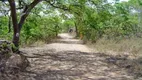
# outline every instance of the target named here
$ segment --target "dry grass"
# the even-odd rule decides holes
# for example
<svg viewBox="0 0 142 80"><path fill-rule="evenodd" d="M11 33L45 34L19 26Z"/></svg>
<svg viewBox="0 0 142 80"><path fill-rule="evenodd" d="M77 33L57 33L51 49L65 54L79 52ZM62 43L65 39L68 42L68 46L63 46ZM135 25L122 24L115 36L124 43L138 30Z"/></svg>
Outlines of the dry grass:
<svg viewBox="0 0 142 80"><path fill-rule="evenodd" d="M95 51L109 55L111 55L117 57L124 57L128 60L121 61L121 60L116 63L119 67L120 66L130 65L132 67L130 68L126 68L130 66L128 66L124 69L127 69L129 73L133 73L137 76L134 77L137 77L135 78L142 77L142 38L133 38L131 39L125 39L117 41L115 40L110 40L102 39L98 40L95 44L93 44L89 42L88 45L90 47L94 49L95 49ZM135 79L138 80L142 80L140 79Z"/></svg>
<svg viewBox="0 0 142 80"><path fill-rule="evenodd" d="M98 51L101 52L114 54L118 55L119 54L123 54L132 55L133 57L142 56L141 52L142 54L142 38L134 38L132 39L125 39L117 41L115 40L110 40L102 39L98 40L95 44L89 43L88 44L89 46L94 48Z"/></svg>

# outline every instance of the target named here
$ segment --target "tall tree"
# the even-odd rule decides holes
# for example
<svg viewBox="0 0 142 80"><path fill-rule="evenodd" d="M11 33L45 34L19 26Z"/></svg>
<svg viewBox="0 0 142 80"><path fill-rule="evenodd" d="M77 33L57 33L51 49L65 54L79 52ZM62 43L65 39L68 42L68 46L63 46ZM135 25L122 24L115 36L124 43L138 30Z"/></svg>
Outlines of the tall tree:
<svg viewBox="0 0 142 80"><path fill-rule="evenodd" d="M22 26L24 23L24 22L31 11L41 0L34 0L31 4L27 6L26 4L25 7L22 12L22 14L18 23L17 16L16 8L16 4L15 0L8 0L10 6L12 21L14 34L13 32L13 42L16 48L20 47L19 46L19 45L20 31L22 27ZM19 50L17 49L15 50L13 51L15 51Z"/></svg>

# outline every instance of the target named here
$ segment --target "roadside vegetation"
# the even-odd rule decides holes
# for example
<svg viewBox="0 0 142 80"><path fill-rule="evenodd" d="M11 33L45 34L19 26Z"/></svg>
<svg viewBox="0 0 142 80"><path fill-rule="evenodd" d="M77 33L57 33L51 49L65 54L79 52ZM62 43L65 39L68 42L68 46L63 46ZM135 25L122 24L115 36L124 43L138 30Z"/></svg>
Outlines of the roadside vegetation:
<svg viewBox="0 0 142 80"><path fill-rule="evenodd" d="M84 40L84 42L93 44L94 42L95 48L99 48L99 50L103 50L108 49L118 51L130 52L141 53L141 48L142 26L142 2L139 0L130 0L121 2L118 0L110 1L102 0L96 1L98 0L93 0L89 1L85 0L74 1L71 0L67 1L60 1L54 4L54 5L50 4L53 1L49 2L50 5L47 6L48 3L45 2L43 3L39 3L36 7L31 10L31 14L29 14L21 30L20 34L20 40L19 44L22 46L31 45L36 42L41 42L48 43L53 39L55 39L60 32L68 32L69 29L72 28L74 29L76 33L76 37ZM8 5L7 5L3 2L0 3L1 7L0 26L0 38L6 40L12 40L13 36L12 20L10 16L7 12ZM30 1L24 2L21 1L18 6L22 6L30 3ZM17 16L19 20L20 18L20 12L17 12ZM64 7L62 6L60 5L64 5Z"/></svg>

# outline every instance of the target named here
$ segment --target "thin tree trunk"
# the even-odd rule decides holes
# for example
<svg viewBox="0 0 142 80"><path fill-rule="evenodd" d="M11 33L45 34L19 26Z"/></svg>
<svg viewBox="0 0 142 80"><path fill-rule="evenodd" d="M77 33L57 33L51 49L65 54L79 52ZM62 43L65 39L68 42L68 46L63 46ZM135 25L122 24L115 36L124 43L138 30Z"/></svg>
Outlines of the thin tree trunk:
<svg viewBox="0 0 142 80"><path fill-rule="evenodd" d="M77 23L75 22L74 21L75 26L76 36L77 38L79 36L78 31Z"/></svg>

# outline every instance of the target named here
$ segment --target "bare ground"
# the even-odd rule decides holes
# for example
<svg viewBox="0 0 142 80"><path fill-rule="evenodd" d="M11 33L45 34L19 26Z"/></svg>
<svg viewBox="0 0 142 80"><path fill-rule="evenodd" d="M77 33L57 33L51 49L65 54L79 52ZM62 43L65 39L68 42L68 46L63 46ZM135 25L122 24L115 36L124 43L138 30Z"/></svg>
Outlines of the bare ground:
<svg viewBox="0 0 142 80"><path fill-rule="evenodd" d="M26 48L20 49L24 52L29 54L25 54L30 62L30 67L27 68L27 71L20 73L19 76L20 76L18 80L142 80L140 73L134 73L137 72L132 64L129 63L137 60L133 60L129 59L125 56L114 56L108 55L103 53L95 52L89 48L87 46L83 45L83 41L76 39L73 37L69 35L64 33L59 35L60 39L56 40L58 41L53 41L54 43L43 45L45 46L35 47ZM138 64L133 64L136 65ZM138 74L140 75L135 75Z"/></svg>

